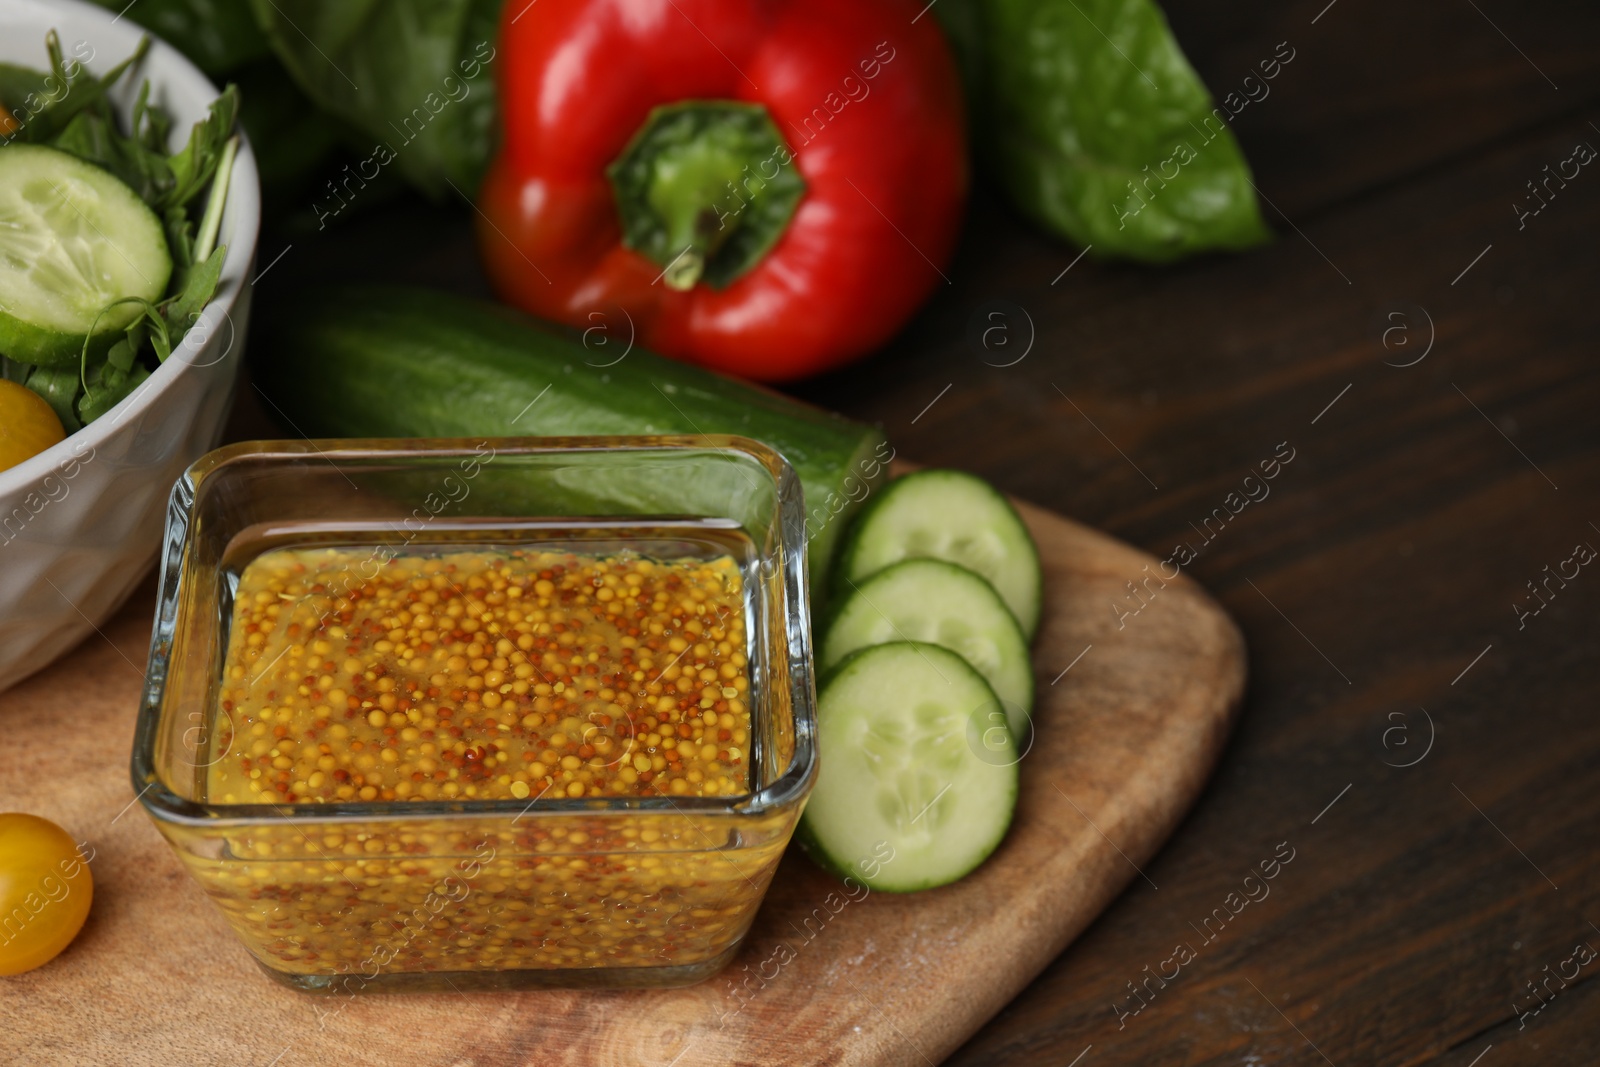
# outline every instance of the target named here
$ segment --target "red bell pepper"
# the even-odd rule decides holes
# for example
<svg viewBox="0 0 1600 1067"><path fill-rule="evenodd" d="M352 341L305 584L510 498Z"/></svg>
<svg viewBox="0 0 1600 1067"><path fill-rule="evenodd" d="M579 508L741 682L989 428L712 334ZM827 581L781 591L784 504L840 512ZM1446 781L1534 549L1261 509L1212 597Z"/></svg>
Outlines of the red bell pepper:
<svg viewBox="0 0 1600 1067"><path fill-rule="evenodd" d="M968 182L962 102L954 61L933 17L920 17L918 0L508 0L502 21L501 103L503 144L480 193L479 243L492 280L504 298L537 315L589 328L623 308L644 347L764 381L791 379L834 367L887 341L938 282L954 247Z"/></svg>

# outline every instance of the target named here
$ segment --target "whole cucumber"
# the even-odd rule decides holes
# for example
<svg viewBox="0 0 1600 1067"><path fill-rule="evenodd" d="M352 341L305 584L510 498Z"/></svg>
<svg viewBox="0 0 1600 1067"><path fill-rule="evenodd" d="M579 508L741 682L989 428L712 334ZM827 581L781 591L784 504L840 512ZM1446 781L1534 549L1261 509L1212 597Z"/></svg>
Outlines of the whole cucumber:
<svg viewBox="0 0 1600 1067"><path fill-rule="evenodd" d="M747 384L634 348L619 360L621 338L592 349L558 335L502 306L427 290L366 286L321 291L300 301L251 352L252 377L295 432L322 437L555 436L633 434L739 434L764 442L782 454L796 471L804 491L813 588L823 590L839 536L856 508L886 476L892 453L881 430Z"/></svg>

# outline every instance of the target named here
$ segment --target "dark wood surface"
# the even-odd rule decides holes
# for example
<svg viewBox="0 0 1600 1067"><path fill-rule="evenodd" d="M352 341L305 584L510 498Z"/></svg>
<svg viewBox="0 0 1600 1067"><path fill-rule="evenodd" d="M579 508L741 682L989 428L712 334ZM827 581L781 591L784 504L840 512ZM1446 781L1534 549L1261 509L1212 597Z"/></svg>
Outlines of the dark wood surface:
<svg viewBox="0 0 1600 1067"><path fill-rule="evenodd" d="M1600 963L1591 963L1539 1013L1531 991L1583 942L1600 947L1600 721L1596 721L1600 572L1586 567L1520 628L1514 607L1582 541L1600 547L1600 380L1594 340L1600 333L1600 172L1589 166L1520 230L1512 205L1580 140L1600 149L1600 11L1594 5L1467 0L1421 6L1354 0L1206 5L1184 0L1169 15L1193 62L1220 96L1287 40L1296 57L1236 122L1279 238L1270 248L1155 270L1074 260L1077 250L1035 234L984 191L977 194L951 281L889 349L864 364L795 389L809 399L885 425L904 456L974 470L1009 490L1165 557L1182 540L1204 549L1189 569L1237 618L1252 653L1251 685L1234 739L1200 804L1103 918L950 1061L959 1064L1589 1065L1600 1059ZM354 272L481 289L461 204L429 211L397 204L326 235L268 231L260 262L292 245L264 288L263 314L285 313L294 287ZM1262 501L1248 505L1207 544L1196 529L1284 441L1295 453ZM1295 852L1264 900L1246 907L1209 941L1197 929L1283 841ZM970 323L1005 300L1012 348L986 351L968 341ZM1161 967L1185 943L1196 956L1135 1015L1130 987Z"/></svg>

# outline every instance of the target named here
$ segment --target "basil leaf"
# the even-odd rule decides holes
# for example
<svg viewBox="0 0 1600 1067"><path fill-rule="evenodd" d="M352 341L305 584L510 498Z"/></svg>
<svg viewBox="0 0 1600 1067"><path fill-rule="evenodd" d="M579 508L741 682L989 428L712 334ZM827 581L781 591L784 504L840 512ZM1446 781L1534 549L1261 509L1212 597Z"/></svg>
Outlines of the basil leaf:
<svg viewBox="0 0 1600 1067"><path fill-rule="evenodd" d="M1157 5L1147 0L946 0L937 8L955 38L966 69L976 117L973 126L1004 187L1020 208L1049 229L1093 249L1093 255L1162 262L1209 249L1238 249L1261 243L1271 237L1259 211L1248 167L1226 119L1183 54Z"/></svg>
<svg viewBox="0 0 1600 1067"><path fill-rule="evenodd" d="M257 19L291 75L313 101L377 141L357 171L391 165L411 183L434 197L442 196L452 182L467 195L475 192L493 148L494 91L491 68L495 58L496 16L502 0L273 0L250 0Z"/></svg>
<svg viewBox="0 0 1600 1067"><path fill-rule="evenodd" d="M131 5L125 0L93 0L102 7L125 14L131 20L159 35L209 74L226 73L243 64L268 56L270 48L250 9L249 0L141 0Z"/></svg>

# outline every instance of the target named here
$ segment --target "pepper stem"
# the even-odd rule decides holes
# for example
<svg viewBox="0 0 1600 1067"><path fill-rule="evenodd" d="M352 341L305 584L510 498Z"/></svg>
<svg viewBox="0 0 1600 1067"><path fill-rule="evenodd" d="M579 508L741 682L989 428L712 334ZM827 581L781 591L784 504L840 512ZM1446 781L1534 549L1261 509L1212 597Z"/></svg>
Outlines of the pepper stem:
<svg viewBox="0 0 1600 1067"><path fill-rule="evenodd" d="M706 254L690 245L663 270L662 279L667 286L675 290L686 291L692 288L703 275L706 264Z"/></svg>
<svg viewBox="0 0 1600 1067"><path fill-rule="evenodd" d="M782 235L806 189L791 152L763 105L728 101L685 101L656 108L607 172L615 193L624 244L662 267L660 280L675 290L689 290L702 280L715 288L725 287L758 263Z"/></svg>

